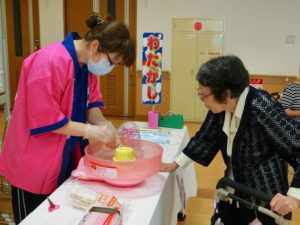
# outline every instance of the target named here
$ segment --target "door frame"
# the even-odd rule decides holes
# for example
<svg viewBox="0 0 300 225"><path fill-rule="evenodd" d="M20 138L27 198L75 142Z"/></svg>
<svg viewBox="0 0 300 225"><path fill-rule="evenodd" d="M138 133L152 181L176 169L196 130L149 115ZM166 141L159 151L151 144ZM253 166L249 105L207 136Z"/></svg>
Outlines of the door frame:
<svg viewBox="0 0 300 225"><path fill-rule="evenodd" d="M14 26L13 5L13 1L6 1L5 8L6 21L7 47L7 64L8 68L7 73L9 79L7 79L9 83L9 88L10 108L12 108L14 103L14 99L17 91L19 78L21 67L24 59L34 51L39 49L39 40L40 36L39 27L39 0L21 0L20 3L20 14L22 21L21 29L22 41L22 56L15 56L15 48L16 48L14 40Z"/></svg>
<svg viewBox="0 0 300 225"><path fill-rule="evenodd" d="M125 82L125 93L127 89L127 96L128 102L127 109L128 107L127 115L131 117L136 115L136 97L135 99L136 94L136 79L137 75L136 66L136 60L135 60L132 66L129 67L128 70L124 70L128 73L124 75L128 77ZM125 0L130 2L128 7L129 9L125 11L125 17L124 18L129 18L128 22L130 33L135 40L137 39L137 0ZM129 15L126 15L127 11ZM125 20L127 23L126 19ZM126 100L125 103L126 105Z"/></svg>
<svg viewBox="0 0 300 225"><path fill-rule="evenodd" d="M10 114L10 107L11 109L10 102L10 91L9 76L8 55L7 31L6 20L6 7L5 0L0 0L0 48L1 60L0 64L2 65L2 69L1 73L4 91L4 92L1 96L1 101L0 99L1 105L5 106L4 107L4 114L5 120L7 120Z"/></svg>

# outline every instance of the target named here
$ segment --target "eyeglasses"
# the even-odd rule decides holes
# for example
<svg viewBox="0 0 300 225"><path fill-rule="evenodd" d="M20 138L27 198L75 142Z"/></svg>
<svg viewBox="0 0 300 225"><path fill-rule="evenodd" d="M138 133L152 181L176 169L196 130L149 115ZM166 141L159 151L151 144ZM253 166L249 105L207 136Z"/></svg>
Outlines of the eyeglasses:
<svg viewBox="0 0 300 225"><path fill-rule="evenodd" d="M105 53L111 67L112 66L114 65L114 64L108 53Z"/></svg>
<svg viewBox="0 0 300 225"><path fill-rule="evenodd" d="M213 94L212 92L206 94L201 92L200 93L200 88L197 88L198 96L201 100L203 100Z"/></svg>
<svg viewBox="0 0 300 225"><path fill-rule="evenodd" d="M124 65L121 63L114 63L112 59L110 58L109 53L106 52L106 54L105 52L108 62L109 60L110 66L115 66Z"/></svg>

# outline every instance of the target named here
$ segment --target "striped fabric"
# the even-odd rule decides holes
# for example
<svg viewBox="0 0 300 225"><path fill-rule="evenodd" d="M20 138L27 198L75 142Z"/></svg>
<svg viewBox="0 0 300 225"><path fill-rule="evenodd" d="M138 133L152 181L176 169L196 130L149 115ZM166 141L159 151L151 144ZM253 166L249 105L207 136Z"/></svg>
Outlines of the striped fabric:
<svg viewBox="0 0 300 225"><path fill-rule="evenodd" d="M284 89L282 99L282 104L284 108L284 109L299 110L300 110L300 84L296 83L291 83ZM300 121L300 118L295 118Z"/></svg>

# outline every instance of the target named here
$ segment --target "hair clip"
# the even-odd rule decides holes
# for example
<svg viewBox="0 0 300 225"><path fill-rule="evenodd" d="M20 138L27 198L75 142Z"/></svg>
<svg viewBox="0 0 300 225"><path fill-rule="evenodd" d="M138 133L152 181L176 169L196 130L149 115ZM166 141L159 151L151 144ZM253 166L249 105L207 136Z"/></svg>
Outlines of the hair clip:
<svg viewBox="0 0 300 225"><path fill-rule="evenodd" d="M100 25L105 21L99 17L98 16L96 20L97 24L98 25Z"/></svg>

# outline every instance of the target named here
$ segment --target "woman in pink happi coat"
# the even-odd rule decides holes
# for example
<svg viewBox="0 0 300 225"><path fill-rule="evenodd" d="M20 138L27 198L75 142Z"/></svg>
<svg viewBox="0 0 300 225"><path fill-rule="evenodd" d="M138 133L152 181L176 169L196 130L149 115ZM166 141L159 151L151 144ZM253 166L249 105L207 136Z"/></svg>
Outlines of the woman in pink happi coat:
<svg viewBox="0 0 300 225"><path fill-rule="evenodd" d="M69 177L73 169L75 169L88 141L98 141L113 147L117 144L118 139L116 130L109 121L106 121L100 109L104 105L99 87L98 76L104 75L110 72L115 66L122 65L130 66L134 62L135 54L135 48L127 27L122 23L109 19L103 20L96 13L92 13L86 20L86 24L90 29L82 40L77 33L71 33L61 42L54 43L35 52L24 60L14 106L0 157L0 173L12 184L12 200L15 219L17 224L39 205L43 201L62 183Z"/></svg>

